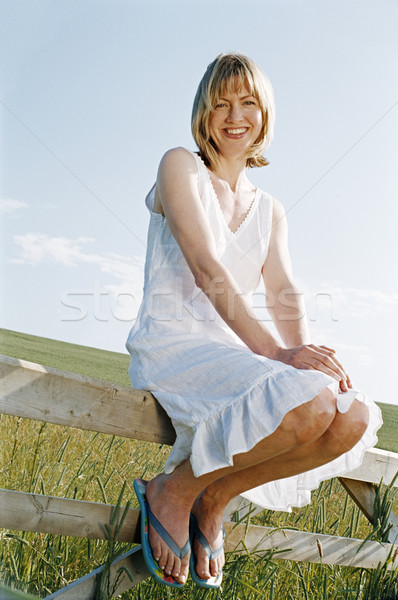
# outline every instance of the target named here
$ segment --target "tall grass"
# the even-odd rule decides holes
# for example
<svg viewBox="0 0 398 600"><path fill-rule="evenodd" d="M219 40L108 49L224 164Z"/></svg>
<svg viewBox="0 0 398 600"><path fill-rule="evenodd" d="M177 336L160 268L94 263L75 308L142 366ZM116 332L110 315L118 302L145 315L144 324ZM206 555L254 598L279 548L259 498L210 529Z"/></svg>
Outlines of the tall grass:
<svg viewBox="0 0 398 600"><path fill-rule="evenodd" d="M99 502L137 505L132 483L135 477L149 478L161 471L170 448L98 433L82 431L3 415L0 419L0 438L2 445L1 487L18 490ZM124 599L148 600L172 598L241 600L245 599L300 600L340 599L351 600L392 600L397 592L396 579L382 567L374 572L362 569L291 562L278 559L277 553L248 552L228 554L222 590L208 591L196 587L190 580L182 590L169 590L149 579L120 597ZM0 578L4 584L43 597L89 572L131 546L114 544L112 538L102 541L34 533L3 531L0 541ZM383 535L382 526L371 526L337 481L333 479L322 483L314 493L312 504L291 513L265 511L253 518L251 522L277 528L284 527L365 539ZM381 513L398 502L396 491L390 489L387 500L383 500L384 486L378 500ZM107 589L104 583L102 598L107 598Z"/></svg>
<svg viewBox="0 0 398 600"><path fill-rule="evenodd" d="M9 489L99 502L137 505L132 483L135 477L150 478L162 470L169 448L163 446L0 415L0 437L2 464L0 471L0 486ZM184 599L203 600L248 600L262 598L269 600L396 600L398 596L396 573L387 572L385 564L374 570L291 562L278 559L278 553L245 552L228 554L222 589L208 591L195 587L190 580L182 590L170 590L149 579L121 596L124 600ZM119 545L110 535L106 541L24 532L2 531L0 535L0 580L7 585L43 597L109 561L120 552L128 549L129 545ZM382 540L385 536L385 516L392 506L398 507L397 489L388 491L381 485L378 500L379 518L373 528L336 480L322 483L314 493L312 503L291 513L265 511L252 519L253 523L279 528L284 527L329 534ZM128 385L128 356L0 329L0 350L2 354ZM398 407L380 403L385 423L379 434L379 447L398 452L396 429L398 422ZM99 591L100 600L109 595L105 572ZM0 586L0 600L5 597Z"/></svg>

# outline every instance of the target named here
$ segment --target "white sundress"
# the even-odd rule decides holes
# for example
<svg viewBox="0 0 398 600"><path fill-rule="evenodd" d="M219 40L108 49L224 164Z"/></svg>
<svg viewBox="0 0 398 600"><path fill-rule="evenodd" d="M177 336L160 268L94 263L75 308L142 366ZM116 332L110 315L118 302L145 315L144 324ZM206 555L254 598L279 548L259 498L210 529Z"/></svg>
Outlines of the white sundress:
<svg viewBox="0 0 398 600"><path fill-rule="evenodd" d="M129 374L133 388L151 391L170 417L176 432L176 439L165 465L165 472L169 473L189 456L194 475L198 476L233 464L233 455L248 451L277 428L287 412L312 399L327 386L338 395L338 410L345 413L355 397L369 406L370 418L368 429L354 448L327 464L299 475L267 483L246 492L242 496L260 507L286 511L310 502L310 491L316 488L322 480L351 471L361 464L364 451L377 443L376 432L382 424L380 408L362 393L354 390L338 394L338 382L326 374L313 370L302 370L254 353L240 340L218 314L204 293L195 285L194 278L163 216L153 211L155 191L154 187L145 200L150 213L143 299L136 322L129 335L126 346L131 355ZM257 188L251 208L236 232L230 230L224 218L207 169L197 154L192 153L197 163L199 192L216 244L219 258L232 275L243 294L249 302L260 281L261 271L267 254L272 222L272 197Z"/></svg>

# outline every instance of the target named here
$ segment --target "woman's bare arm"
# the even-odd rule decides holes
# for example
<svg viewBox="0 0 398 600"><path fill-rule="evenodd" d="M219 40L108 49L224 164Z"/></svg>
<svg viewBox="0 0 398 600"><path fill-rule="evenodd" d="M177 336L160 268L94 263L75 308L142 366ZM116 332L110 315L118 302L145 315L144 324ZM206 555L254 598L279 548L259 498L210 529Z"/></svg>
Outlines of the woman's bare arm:
<svg viewBox="0 0 398 600"><path fill-rule="evenodd" d="M267 308L286 347L296 346L311 343L302 295L294 281L287 240L287 222L285 212L281 203L273 198L273 210L272 227L267 257L262 270L262 274L267 294Z"/></svg>
<svg viewBox="0 0 398 600"><path fill-rule="evenodd" d="M295 367L320 370L340 381L341 390L345 390L350 383L345 371L335 357L335 351L325 347L300 344L289 348L282 348L263 323L258 320L251 306L247 303L232 276L218 258L214 238L208 223L198 191L198 176L195 158L183 148L176 148L166 153L160 164L157 179L157 198L161 209L195 279L195 283L206 295L222 318L253 352L290 364ZM288 281L292 282L289 256L281 224L271 235L270 255L263 271L267 285L275 276L275 281L271 290L275 292ZM287 320L288 324L282 327L284 339L292 341L301 339L306 334L302 323L297 331L299 320L295 322ZM278 314L280 327L282 312L287 309L280 302L273 315Z"/></svg>
<svg viewBox="0 0 398 600"><path fill-rule="evenodd" d="M198 286L207 296L223 319L252 351L273 359L280 346L265 325L258 321L252 308L243 297L234 279L218 258L213 234L209 226L198 191L198 178L197 167L194 157L183 148L177 148L167 152L160 163L157 180L157 196L172 233L178 243Z"/></svg>
<svg viewBox="0 0 398 600"><path fill-rule="evenodd" d="M339 380L342 391L346 391L347 387L352 387L350 378L337 358L334 350L325 346L316 346L310 343L310 337L303 298L294 281L287 241L287 224L285 212L281 204L273 199L273 221L268 254L263 267L262 273L267 294L267 303L269 312L286 347L278 350L275 358L299 368L320 370Z"/></svg>

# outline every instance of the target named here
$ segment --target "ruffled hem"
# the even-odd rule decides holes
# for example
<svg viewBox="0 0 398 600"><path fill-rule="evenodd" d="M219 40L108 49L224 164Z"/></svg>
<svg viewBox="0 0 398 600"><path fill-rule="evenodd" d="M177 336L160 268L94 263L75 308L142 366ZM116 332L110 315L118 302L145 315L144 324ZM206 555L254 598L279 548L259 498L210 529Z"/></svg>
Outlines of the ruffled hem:
<svg viewBox="0 0 398 600"><path fill-rule="evenodd" d="M280 424L285 414L294 408L311 400L326 386L338 396L337 409L344 414L349 408L353 400L357 399L368 406L370 415L367 429L361 439L351 450L328 463L310 471L291 477L270 482L243 493L242 497L263 508L285 511L290 511L293 506L299 507L309 503L311 499L311 490L316 489L321 481L350 472L361 465L365 451L375 445L377 441L376 431L382 426L381 412L377 405L361 392L354 390L338 394L338 383L322 373L312 371L295 369L286 372L283 378L268 375L257 382L249 390L216 413L208 416L193 429L187 427L179 428L176 422L177 438L165 466L165 472L169 473L189 455L194 475L197 477L215 470L233 465L233 457L237 454L250 451L255 445L275 431ZM283 402L274 401L278 398L283 398Z"/></svg>
<svg viewBox="0 0 398 600"><path fill-rule="evenodd" d="M349 404L355 399L364 403L369 409L369 424L364 434L357 444L349 451L326 464L295 476L270 482L249 490L240 496L262 509L270 509L291 512L293 507L301 507L311 502L311 491L317 489L320 483L333 477L342 476L353 471L361 465L366 450L374 447L378 440L376 432L382 426L382 417L380 408L361 392L350 390L351 400ZM339 394L338 400L346 394ZM340 412L347 412L349 405L346 410L340 410Z"/></svg>

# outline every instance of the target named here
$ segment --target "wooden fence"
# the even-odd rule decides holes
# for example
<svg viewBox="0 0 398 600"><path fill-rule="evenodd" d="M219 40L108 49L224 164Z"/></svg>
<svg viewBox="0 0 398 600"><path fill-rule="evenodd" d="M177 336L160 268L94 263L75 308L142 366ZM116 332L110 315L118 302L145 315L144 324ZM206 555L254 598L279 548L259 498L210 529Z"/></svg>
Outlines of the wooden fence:
<svg viewBox="0 0 398 600"><path fill-rule="evenodd" d="M1 396L0 401L0 413L152 442L172 444L175 438L175 432L167 415L150 393L0 355ZM388 568L398 567L398 548L392 546L398 539L398 518L392 512L389 521L391 525L387 543L383 543L289 530L275 530L271 528L235 523L227 520L224 525L226 533L225 551L277 551L280 559L356 567L375 568L393 555ZM0 527L10 529L98 539L106 539L104 524L109 523L115 506L8 490L0 490ZM383 478L383 483L390 484L398 469L398 454L377 449L367 450L361 467L339 479L346 490L371 522L374 514L375 485ZM134 582L123 573L113 594L117 595L149 577L139 544L112 563L110 575L111 582L116 580L118 570L123 566L128 567ZM52 594L45 599L90 600L95 598L96 583L103 567L99 568ZM119 541L140 543L138 526L139 510L129 509L118 537ZM231 502L230 517L237 510L237 505Z"/></svg>

